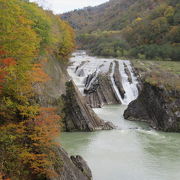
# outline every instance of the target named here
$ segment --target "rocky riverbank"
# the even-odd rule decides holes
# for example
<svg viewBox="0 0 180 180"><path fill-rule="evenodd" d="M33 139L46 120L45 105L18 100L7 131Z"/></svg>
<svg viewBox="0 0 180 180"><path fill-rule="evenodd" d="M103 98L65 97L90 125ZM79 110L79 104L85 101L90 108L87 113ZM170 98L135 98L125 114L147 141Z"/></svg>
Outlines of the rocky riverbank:
<svg viewBox="0 0 180 180"><path fill-rule="evenodd" d="M70 81L66 83L66 95L63 95L64 106L64 110L63 111L65 115L64 119L65 131L86 131L105 130L110 130L115 128L115 127L112 123L108 122L105 122L98 117L94 112L87 104L84 98L80 93L73 82L74 81Z"/></svg>
<svg viewBox="0 0 180 180"><path fill-rule="evenodd" d="M48 81L44 84L36 85L36 91L37 95L36 99L42 106L47 107L56 107L63 120L63 131L85 131L106 130L110 130L116 128L113 124L109 122L105 122L98 117L94 112L87 104L86 100L79 91L79 90L70 78L66 70L67 65L59 62L56 58L51 56L47 58L51 59L44 64L44 68L46 72L50 77L50 81ZM92 179L92 175L91 171L86 163L81 156L75 156L69 157L65 150L61 147L56 147L54 151L58 159L60 158L61 162L58 161L54 167L50 167L59 175L50 179L52 180L88 180ZM75 69L79 74L79 76L83 76L83 70L78 72L78 68L84 65L83 61L80 66ZM61 115L64 114L64 116Z"/></svg>
<svg viewBox="0 0 180 180"><path fill-rule="evenodd" d="M60 147L56 149L57 155L61 157L61 161L57 166L52 168L58 175L50 179L51 180L91 180L92 178L92 173L85 160L80 156L73 156L69 157L69 156L65 150L62 148Z"/></svg>
<svg viewBox="0 0 180 180"><path fill-rule="evenodd" d="M121 60L110 59L108 60L99 58L98 60L94 59L90 56L82 55L77 54L80 60L76 62L76 58L72 58L73 65L69 67L69 71L72 77L76 78L75 79L75 83L80 87L82 93L85 97L87 104L92 108L100 108L105 105L116 104L128 104L131 99L135 99L137 95L136 89L138 84L137 79L134 74L131 65L129 61ZM77 79L79 79L78 82L76 82Z"/></svg>
<svg viewBox="0 0 180 180"><path fill-rule="evenodd" d="M70 80L66 70L67 65L60 63L56 57L50 56L48 61L44 64L45 70L51 79L51 80L45 83L46 84L36 85L37 100L42 106L47 107L53 107L57 108L57 110L62 116L62 94L68 93L68 87L66 90L66 82ZM56 165L50 168L57 173L57 176L52 176L51 180L88 180L92 179L92 174L90 169L86 163L81 156L73 156L69 157L67 153L63 148L59 146L53 150L56 155L57 159ZM66 128L64 130L68 131L72 130L72 127L66 125L72 122L76 122L76 130L84 130L83 127L87 127L91 130L94 130L101 125L101 129L107 129L114 128L112 124L105 123L101 120L94 114L93 114L91 109L84 104L81 100L81 95L76 91L74 86L74 91L78 94L76 97L76 101L79 102L78 107L79 109L83 109L82 113L80 118L76 113L78 111L76 108L70 110L76 114L69 114L70 120L64 123ZM68 105L69 99L67 98L64 103ZM79 117L82 123L79 122L77 117ZM69 116L66 113L65 116Z"/></svg>
<svg viewBox="0 0 180 180"><path fill-rule="evenodd" d="M165 87L157 87L145 82L143 85L143 89L137 99L129 104L128 108L124 113L125 120L126 119L131 120L135 120L147 122L154 128L158 130L174 132L180 132L180 101L179 96L180 98L180 92L178 91L169 91L164 88Z"/></svg>
<svg viewBox="0 0 180 180"><path fill-rule="evenodd" d="M130 120L140 121L147 122L155 129L163 131L174 132L180 132L180 92L177 86L170 86L170 83L178 81L178 76L176 75L169 74L169 78L167 72L165 73L159 70L160 74L154 74L150 67L148 72L141 69L136 68L136 72L141 79L142 84L140 90L141 88L140 94L136 100L130 103L127 109L124 113L124 118ZM175 77L170 81L168 79L172 77Z"/></svg>

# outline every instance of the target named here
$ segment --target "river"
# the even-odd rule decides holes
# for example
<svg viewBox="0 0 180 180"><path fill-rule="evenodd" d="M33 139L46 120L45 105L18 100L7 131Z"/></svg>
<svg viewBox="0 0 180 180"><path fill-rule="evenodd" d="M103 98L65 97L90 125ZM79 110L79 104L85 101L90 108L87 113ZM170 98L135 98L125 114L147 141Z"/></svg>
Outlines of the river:
<svg viewBox="0 0 180 180"><path fill-rule="evenodd" d="M169 133L159 132L152 129L146 124L142 123L128 121L123 118L123 113L127 106L126 104L122 105L107 105L102 108L94 109L95 113L104 120L113 122L118 128L110 131L83 132L63 133L59 139L63 147L67 150L70 155L81 155L86 160L92 171L94 180L180 180L180 134L176 133ZM70 74L81 90L83 89L83 76L78 81L76 76L73 76L71 72ZM83 59L89 60L95 58L93 59L99 60L97 58L84 55ZM83 58L76 55L76 60Z"/></svg>

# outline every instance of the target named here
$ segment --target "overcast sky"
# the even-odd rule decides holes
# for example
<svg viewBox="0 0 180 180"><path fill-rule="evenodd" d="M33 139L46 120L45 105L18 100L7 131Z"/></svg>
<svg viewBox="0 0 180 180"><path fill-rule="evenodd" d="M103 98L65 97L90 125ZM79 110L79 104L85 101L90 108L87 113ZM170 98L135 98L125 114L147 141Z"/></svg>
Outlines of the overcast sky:
<svg viewBox="0 0 180 180"><path fill-rule="evenodd" d="M76 9L85 7L90 6L95 6L105 2L109 0L29 0L32 2L40 2L38 3L44 6L44 7L48 9L53 10L53 12L57 14L69 11Z"/></svg>

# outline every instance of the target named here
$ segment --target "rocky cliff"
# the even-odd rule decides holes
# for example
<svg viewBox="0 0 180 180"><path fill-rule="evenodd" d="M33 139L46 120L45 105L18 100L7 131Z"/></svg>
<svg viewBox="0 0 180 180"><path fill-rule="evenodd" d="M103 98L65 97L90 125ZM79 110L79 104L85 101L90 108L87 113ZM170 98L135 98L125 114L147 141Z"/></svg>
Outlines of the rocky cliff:
<svg viewBox="0 0 180 180"><path fill-rule="evenodd" d="M122 79L119 68L119 62L117 61L115 61L115 65L114 70L113 77L118 90L123 100L125 96L126 91L125 93L125 91L122 83ZM125 68L127 69L127 65Z"/></svg>
<svg viewBox="0 0 180 180"><path fill-rule="evenodd" d="M77 88L72 81L69 81L69 77L66 71L67 65L59 62L57 58L50 56L48 61L44 64L44 68L47 74L49 75L50 79L46 84L39 86L38 84L36 87L36 92L38 93L37 100L43 106L48 107L50 106L57 107L60 114L64 113L64 117L63 121L64 125L64 131L86 131L103 130L107 130L115 128L112 123L102 121L101 119L97 117L93 110L87 105L83 97ZM49 180L88 180L92 179L92 175L91 171L86 163L81 156L73 156L69 157L65 150L61 147L56 147L54 151L57 157L57 159L60 158L60 162L57 160L56 166L50 167L59 175ZM64 107L63 112L61 109Z"/></svg>
<svg viewBox="0 0 180 180"><path fill-rule="evenodd" d="M86 84L86 88L85 88L84 92L86 95L86 100L88 105L93 108L99 108L103 106L103 105L112 104L119 104L121 103L116 94L114 91L110 76L109 77L109 73L99 73L94 82L91 83L90 80L88 83L89 78L92 77L93 79L94 74L88 76Z"/></svg>
<svg viewBox="0 0 180 180"><path fill-rule="evenodd" d="M61 161L60 166L58 163L56 167L53 167L53 170L59 175L49 179L52 180L90 180L92 179L92 175L91 171L88 166L85 160L80 156L73 156L69 157L65 150L62 148L57 148L56 153L57 151L57 155L61 157Z"/></svg>
<svg viewBox="0 0 180 180"><path fill-rule="evenodd" d="M121 74L119 70L119 62L117 61L114 62L111 62L108 72L98 72L100 73L95 72L95 73L88 75L88 77L86 79L84 92L86 96L86 99L87 103L90 107L97 108L104 106L102 105L115 104L120 104L122 103L119 97L118 96L119 93L123 100L125 93L125 91L122 84L122 79ZM114 88L116 85L118 93L118 94ZM114 85L113 83L114 81Z"/></svg>
<svg viewBox="0 0 180 180"><path fill-rule="evenodd" d="M64 105L69 105L71 97L76 99L72 99L71 103L73 104L73 107L69 106L65 108L70 108L71 109L66 109L64 122L65 130L68 131L75 130L92 131L98 128L103 129L111 129L115 127L112 124L106 123L98 118L90 108L83 102L81 94L79 94L78 90L73 86L73 95L67 86L66 90L66 82L69 81L69 77L66 71L67 65L62 63L55 57L50 56L48 61L44 64L44 68L46 72L49 76L50 80L43 85L36 85L36 92L38 93L37 100L42 106L49 107L57 107L59 113L62 115L62 94L68 94L63 96L69 98L64 98ZM65 150L61 147L57 147L54 151L57 157L57 159L60 158L61 162L57 162L55 166L50 168L56 171L58 175L50 180L88 180L92 179L91 171L86 163L82 157L78 156L74 157L75 156L69 157Z"/></svg>
<svg viewBox="0 0 180 180"><path fill-rule="evenodd" d="M63 111L65 114L64 122L66 131L85 131L104 130L109 130L115 128L113 124L109 122L105 122L98 117L94 112L87 104L84 98L80 93L73 82L74 81L70 81L66 83L66 95L63 95L64 106L64 110Z"/></svg>
<svg viewBox="0 0 180 180"><path fill-rule="evenodd" d="M132 120L144 121L149 123L152 127L158 130L173 132L180 132L180 91L171 90L167 90L164 86L160 86L150 84L150 83L145 82L144 81L142 90L138 98L134 101L129 104L128 108L124 113L124 115L125 119Z"/></svg>
<svg viewBox="0 0 180 180"><path fill-rule="evenodd" d="M67 65L65 64L60 63L56 58L51 56L48 61L44 64L45 71L49 75L50 79L46 84L39 86L37 84L36 90L38 94L37 99L42 106L48 107L50 106L57 107L58 111L60 114L64 113L65 118L64 116L63 122L64 126L63 130L68 131L88 131L113 129L114 127L111 123L105 122L99 118L97 116L91 108L87 106L87 105L83 97L79 92L79 91L74 83L68 82L70 78L67 73L66 71ZM67 81L67 85L66 87L66 83Z"/></svg>
<svg viewBox="0 0 180 180"><path fill-rule="evenodd" d="M105 105L116 104L129 104L129 102L133 100L137 97L138 93L138 80L135 74L132 66L130 61L124 60L112 59L108 59L93 57L88 55L83 51L77 51L71 59L72 64L68 67L68 71L81 93L85 98L88 105L92 108L100 108Z"/></svg>

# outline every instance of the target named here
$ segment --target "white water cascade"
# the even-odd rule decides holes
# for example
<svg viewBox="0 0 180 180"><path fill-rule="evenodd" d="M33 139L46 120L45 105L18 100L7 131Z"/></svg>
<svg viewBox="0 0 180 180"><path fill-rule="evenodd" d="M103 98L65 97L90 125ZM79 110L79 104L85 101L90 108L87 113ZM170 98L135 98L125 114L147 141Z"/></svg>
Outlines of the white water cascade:
<svg viewBox="0 0 180 180"><path fill-rule="evenodd" d="M124 111L127 107L128 103L137 98L138 94L137 79L133 73L132 67L130 61L125 60L96 58L86 55L84 51L75 53L71 60L71 64L68 69L69 74L83 94L83 91L85 87L85 82L88 75L92 74L98 70L98 73L108 73L111 62L113 62L113 71L108 78L112 80L113 88L117 90L117 94L120 94L114 81L113 74L115 65L114 60L119 62L119 71L121 75L122 83L124 89L126 93L122 105L118 104L114 105L106 105L101 108L93 108L94 112L103 120L112 122L117 127L115 130L107 131L83 132L63 132L59 140L60 144L67 150L70 155L74 155L78 154L86 160L92 171L94 180L120 180L118 179L127 180L180 180L180 173L179 169L180 165L180 133L170 133L152 130L150 127L143 123L132 121L126 121L123 116ZM128 81L128 72L132 78L132 83ZM83 72L79 77L79 73L83 68ZM129 71L125 70L124 62ZM81 64L84 60L86 63Z"/></svg>
<svg viewBox="0 0 180 180"><path fill-rule="evenodd" d="M112 62L113 63L112 70L111 75L110 73L112 83L113 85L113 87L115 91L117 96L122 104L124 104L124 102L117 87L115 83L114 77L113 77L115 70L115 64L116 63Z"/></svg>
<svg viewBox="0 0 180 180"><path fill-rule="evenodd" d="M122 78L122 84L125 91L125 97L123 101L123 104L127 105L138 97L138 90L137 86L138 82L137 79L132 71L132 67L130 61L122 60L124 61L119 61L119 70L121 74ZM124 67L124 63L126 64L131 74L132 79L132 83L131 84L128 80L128 77L126 73L125 72Z"/></svg>
<svg viewBox="0 0 180 180"><path fill-rule="evenodd" d="M74 53L72 58L70 59L71 63L71 64L68 69L68 72L71 77L79 89L83 96L85 96L84 91L84 89L89 87L96 79L99 73L105 73L109 72L110 64L113 63L112 70L110 77L113 85L114 91L115 93L116 91L116 95L122 103L122 104L127 105L132 101L136 99L138 95L138 91L137 86L138 82L137 79L133 73L132 68L130 61L126 60L110 59L100 58L88 56L84 51L79 51ZM118 61L119 65L119 69L122 79L122 85L125 91L125 95L124 99L122 98L118 89L115 83L113 75L115 70L115 65L114 61ZM95 75L91 81L88 87L85 87L85 81L88 76L88 75L92 74L95 73ZM126 64L128 69L129 69L132 79L132 83L131 84L128 80L128 76L125 71L124 68L124 63ZM80 72L84 72L81 75L80 74L79 76ZM76 72L76 70L77 66L78 68Z"/></svg>

